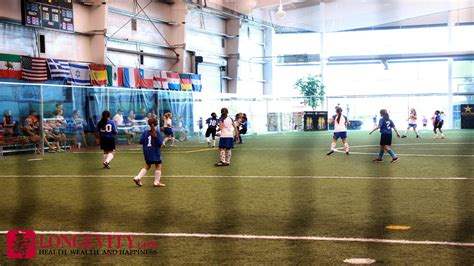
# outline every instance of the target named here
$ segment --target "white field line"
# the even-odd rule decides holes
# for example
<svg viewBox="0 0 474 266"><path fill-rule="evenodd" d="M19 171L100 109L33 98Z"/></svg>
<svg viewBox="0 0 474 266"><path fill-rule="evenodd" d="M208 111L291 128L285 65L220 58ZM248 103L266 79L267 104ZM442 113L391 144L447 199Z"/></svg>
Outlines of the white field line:
<svg viewBox="0 0 474 266"><path fill-rule="evenodd" d="M455 155L443 154L436 155L432 154L402 154L396 153L397 156L417 157L474 157L474 154L470 155L459 155L453 154ZM350 153L352 154L363 155L378 155L378 153L371 153L359 152L355 152L351 151ZM345 153L345 151L341 151L340 149L342 148L338 148L337 150L336 148L336 152L343 153Z"/></svg>
<svg viewBox="0 0 474 266"><path fill-rule="evenodd" d="M470 180L470 179L474 180L474 178L460 177L365 177L343 176L239 176L235 175L231 176L205 175L163 175L162 178L237 178L260 179L340 179L367 180L365 179L374 180ZM0 175L0 178L17 178L21 177L36 178L94 178L128 178L132 179L133 175ZM154 177L152 176L145 176L148 177Z"/></svg>
<svg viewBox="0 0 474 266"><path fill-rule="evenodd" d="M474 157L474 154L463 154L460 155L456 154L437 154L439 155L433 154L400 154L396 154L400 156L415 157ZM401 144L395 144L395 146L402 146L423 145L470 145L474 144L474 143L407 143ZM357 152L353 152L352 149L355 148L379 147L379 145L357 145L355 146L350 146L351 150L351 154L364 155L378 155L378 153ZM344 147L338 147L340 148L336 148L336 152L344 153L346 151L343 151ZM431 150L433 149L431 148L427 148Z"/></svg>
<svg viewBox="0 0 474 266"><path fill-rule="evenodd" d="M144 236L167 237L177 237L200 238L210 238L233 239L241 239L274 240L295 240L318 241L349 242L376 243L398 244L421 245L432 245L451 246L470 247L474 247L474 243L464 242L426 241L407 240L397 239L384 239L362 238L338 237L305 236L286 236L264 235L227 234L213 234L191 233L156 233L134 232L96 232L86 231L82 232L72 231L34 231L35 234L46 235L102 235L133 236ZM0 234L7 234L8 231L0 231Z"/></svg>
<svg viewBox="0 0 474 266"><path fill-rule="evenodd" d="M44 159L42 158L36 158L32 159L28 159L27 161L39 161Z"/></svg>
<svg viewBox="0 0 474 266"><path fill-rule="evenodd" d="M193 150L187 151L182 152L184 153L192 153L205 151L216 150L216 148L206 148L204 149Z"/></svg>
<svg viewBox="0 0 474 266"><path fill-rule="evenodd" d="M246 146L242 151L250 151L254 150L269 151L300 150L328 150L328 147L316 147L312 148L302 147L284 147L280 148L250 147ZM162 153L167 154L183 154L199 152L215 150L218 148L202 148L204 149L192 150L169 150L167 149L161 150ZM426 145L474 145L474 143L401 143L399 144L395 144L395 146L403 146ZM411 154L402 154L400 155L407 156L436 157L442 156L461 157L470 157L474 156L474 155L433 155ZM131 148L133 149L119 150L118 149L117 153L132 154L142 154L141 148ZM102 151L74 151L73 154L102 154ZM354 148L379 147L379 145L363 145L351 146L351 149ZM369 153L351 152L354 154L365 154L370 155L377 154L379 153ZM344 148L341 147L336 149L339 151Z"/></svg>

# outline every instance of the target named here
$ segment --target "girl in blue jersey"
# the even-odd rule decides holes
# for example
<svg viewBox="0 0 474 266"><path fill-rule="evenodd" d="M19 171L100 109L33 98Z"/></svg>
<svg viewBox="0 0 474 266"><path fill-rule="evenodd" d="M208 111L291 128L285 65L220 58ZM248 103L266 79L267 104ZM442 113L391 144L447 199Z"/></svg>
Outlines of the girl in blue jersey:
<svg viewBox="0 0 474 266"><path fill-rule="evenodd" d="M218 125L221 132L219 144L220 154L220 161L214 165L219 166L229 166L231 158L231 149L234 148L234 132L237 141L239 138L239 134L232 120L228 115L228 108L221 108L221 117Z"/></svg>
<svg viewBox="0 0 474 266"><path fill-rule="evenodd" d="M206 124L208 125L205 135L208 146L214 148L215 146L215 139L218 121L217 116L215 112L212 112L210 117L206 120ZM212 136L212 145L211 143L211 139L208 137Z"/></svg>
<svg viewBox="0 0 474 266"><path fill-rule="evenodd" d="M242 135L245 135L247 133L248 125L247 117L246 113L243 113L240 118L239 133L239 144L245 143L243 141Z"/></svg>
<svg viewBox="0 0 474 266"><path fill-rule="evenodd" d="M334 124L334 132L330 150L326 155L330 155L336 151L337 140L340 138L344 146L346 154L349 155L349 145L347 141L347 126L349 125L349 121L346 116L342 115L342 111L343 111L341 107L337 107L336 110L336 115L329 119L329 124Z"/></svg>
<svg viewBox="0 0 474 266"><path fill-rule="evenodd" d="M102 118L98 124L100 140L100 148L104 151L103 158L103 164L104 168L110 169L110 163L114 157L116 145L116 141L117 129L116 125L114 121L110 119L111 115L109 111L104 111L102 114Z"/></svg>
<svg viewBox="0 0 474 266"><path fill-rule="evenodd" d="M143 146L143 152L145 161L145 165L140 171L138 175L133 178L133 180L137 186L142 187L141 179L147 172L151 167L152 164L154 164L156 168L155 172L154 187L162 187L167 186L160 182L161 176L161 166L162 160L160 152L160 148L162 144L162 139L159 133L156 129L158 122L156 118L152 118L147 121L150 129L146 129L143 133L140 139L140 142Z"/></svg>
<svg viewBox="0 0 474 266"><path fill-rule="evenodd" d="M434 130L434 138L437 139L438 139L438 136L437 129L439 129L439 131L441 134L441 139L445 139L444 134L442 130L442 128L444 121L441 115L441 112L437 110L435 113L433 122Z"/></svg>
<svg viewBox="0 0 474 266"><path fill-rule="evenodd" d="M401 138L393 122L389 117L387 110L383 109L379 112L382 118L379 120L379 124L368 134L372 134L375 131L380 129L381 136L380 145L380 149L378 158L374 159L373 162L382 162L383 160L384 151L387 151L392 158L391 163L395 162L399 160L399 157L396 156L391 149L392 137L392 128L396 133L398 138Z"/></svg>

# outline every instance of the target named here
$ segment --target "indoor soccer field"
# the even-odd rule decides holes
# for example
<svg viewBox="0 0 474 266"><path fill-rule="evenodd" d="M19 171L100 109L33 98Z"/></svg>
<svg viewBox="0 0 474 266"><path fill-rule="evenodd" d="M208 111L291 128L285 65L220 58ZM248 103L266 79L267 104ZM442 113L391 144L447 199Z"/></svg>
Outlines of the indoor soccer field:
<svg viewBox="0 0 474 266"><path fill-rule="evenodd" d="M126 235L133 233L145 240L156 240L156 254L137 256L36 255L35 264L63 263L148 263L183 264L188 262L208 264L341 264L348 258L370 258L384 264L469 265L474 264L474 130L446 130L446 139L432 139L432 131L424 130L418 140L412 134L404 139L394 139L393 150L401 159L392 164L387 153L383 163L371 163L378 151L379 132L369 136L367 131L347 132L352 154L346 155L343 151L327 156L332 132L297 132L250 136L233 150L232 165L225 167L215 167L219 151L197 141L179 142L176 148L163 148L163 188L154 188L151 170L143 180L143 187L137 187L132 180L143 165L141 146L120 146L109 170L102 168L101 152L97 148L74 150L40 157L29 155L0 157L0 193L3 199L0 203L0 237L5 238L5 232L12 229L32 229L38 234L85 233ZM0 239L0 253L5 254L5 240ZM2 255L1 265L15 262Z"/></svg>

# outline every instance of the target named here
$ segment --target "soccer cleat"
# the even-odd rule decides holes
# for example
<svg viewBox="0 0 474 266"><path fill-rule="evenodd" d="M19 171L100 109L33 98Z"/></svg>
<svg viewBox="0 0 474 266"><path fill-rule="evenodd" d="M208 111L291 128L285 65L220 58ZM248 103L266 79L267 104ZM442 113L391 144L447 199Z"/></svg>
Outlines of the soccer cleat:
<svg viewBox="0 0 474 266"><path fill-rule="evenodd" d="M347 150L346 155L350 155L350 152L348 151Z"/></svg>
<svg viewBox="0 0 474 266"><path fill-rule="evenodd" d="M212 144L211 148L215 148L214 144L213 146Z"/></svg>
<svg viewBox="0 0 474 266"><path fill-rule="evenodd" d="M372 162L377 163L383 162L383 160L378 158L377 158L373 160L372 161Z"/></svg>
<svg viewBox="0 0 474 266"><path fill-rule="evenodd" d="M142 187L142 184L140 179L137 179L133 178L133 180L138 187Z"/></svg>
<svg viewBox="0 0 474 266"><path fill-rule="evenodd" d="M211 143L209 142L207 143L209 148L211 147Z"/></svg>
<svg viewBox="0 0 474 266"><path fill-rule="evenodd" d="M397 158L393 158L391 161L391 163L394 163L398 161L399 159L399 157L395 157Z"/></svg>
<svg viewBox="0 0 474 266"><path fill-rule="evenodd" d="M221 161L217 163L216 162L215 166L226 166L226 163Z"/></svg>
<svg viewBox="0 0 474 266"><path fill-rule="evenodd" d="M154 187L165 187L166 185L162 183L157 183L159 184L153 184Z"/></svg>
<svg viewBox="0 0 474 266"><path fill-rule="evenodd" d="M406 135L402 135L401 138L406 138L407 136Z"/></svg>
<svg viewBox="0 0 474 266"><path fill-rule="evenodd" d="M418 136L417 134L416 138L420 138L419 134Z"/></svg>
<svg viewBox="0 0 474 266"><path fill-rule="evenodd" d="M331 155L333 152L334 154L334 150L330 150L326 155Z"/></svg>
<svg viewBox="0 0 474 266"><path fill-rule="evenodd" d="M103 162L104 167L103 168L111 169L110 168L110 164L106 162Z"/></svg>
<svg viewBox="0 0 474 266"><path fill-rule="evenodd" d="M441 139L445 139L444 135L442 138L441 136Z"/></svg>

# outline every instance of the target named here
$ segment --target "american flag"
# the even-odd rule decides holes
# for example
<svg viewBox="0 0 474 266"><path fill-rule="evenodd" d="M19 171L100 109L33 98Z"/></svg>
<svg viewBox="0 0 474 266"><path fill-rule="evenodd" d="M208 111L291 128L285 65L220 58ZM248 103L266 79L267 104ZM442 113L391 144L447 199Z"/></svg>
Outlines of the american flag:
<svg viewBox="0 0 474 266"><path fill-rule="evenodd" d="M53 79L65 80L68 84L71 83L71 77L69 64L67 60L49 59L47 59L48 66L50 71L51 77Z"/></svg>
<svg viewBox="0 0 474 266"><path fill-rule="evenodd" d="M29 57L27 56L22 56L21 62L22 72L22 79L29 81L33 81L37 82L48 81L47 72L46 59Z"/></svg>

